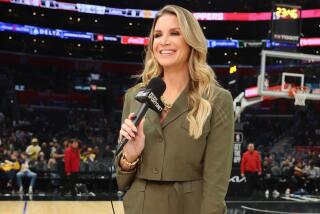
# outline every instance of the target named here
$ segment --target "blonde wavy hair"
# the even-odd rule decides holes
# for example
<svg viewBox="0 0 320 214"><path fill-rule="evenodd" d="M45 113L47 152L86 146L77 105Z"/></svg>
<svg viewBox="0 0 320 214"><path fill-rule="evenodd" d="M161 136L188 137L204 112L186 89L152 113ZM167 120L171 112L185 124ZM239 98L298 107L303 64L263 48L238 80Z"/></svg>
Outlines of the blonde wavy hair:
<svg viewBox="0 0 320 214"><path fill-rule="evenodd" d="M142 83L143 85L147 85L152 78L161 76L163 71L161 67L154 56L152 49L154 37L154 30L157 20L162 16L166 14L176 15L184 39L191 49L188 64L190 78L188 100L189 109L187 119L189 122L189 135L196 139L198 139L202 134L203 127L212 109L209 101L213 98L214 85L218 85L213 71L207 63L207 41L198 22L193 15L187 10L181 7L174 5L167 5L159 11L153 23L149 38L149 43L146 49L145 64L144 69L141 75Z"/></svg>

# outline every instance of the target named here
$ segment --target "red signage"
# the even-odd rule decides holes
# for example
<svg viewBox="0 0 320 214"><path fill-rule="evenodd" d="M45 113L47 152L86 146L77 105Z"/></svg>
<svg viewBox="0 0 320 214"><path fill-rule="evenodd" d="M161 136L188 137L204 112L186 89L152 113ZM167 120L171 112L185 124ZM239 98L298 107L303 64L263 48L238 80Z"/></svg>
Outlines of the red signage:
<svg viewBox="0 0 320 214"><path fill-rule="evenodd" d="M149 40L147 37L141 37L125 36L121 36L121 44L126 44L141 45L147 45Z"/></svg>
<svg viewBox="0 0 320 214"><path fill-rule="evenodd" d="M300 41L300 46L320 46L320 39L319 37L317 38L301 38Z"/></svg>
<svg viewBox="0 0 320 214"><path fill-rule="evenodd" d="M104 35L100 34L98 34L97 37L97 41L104 41Z"/></svg>

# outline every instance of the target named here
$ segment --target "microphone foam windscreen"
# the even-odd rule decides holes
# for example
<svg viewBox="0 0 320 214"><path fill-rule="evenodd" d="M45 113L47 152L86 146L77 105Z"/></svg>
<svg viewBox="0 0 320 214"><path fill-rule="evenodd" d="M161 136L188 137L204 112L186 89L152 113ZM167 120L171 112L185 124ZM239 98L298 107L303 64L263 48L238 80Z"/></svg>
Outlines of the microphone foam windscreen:
<svg viewBox="0 0 320 214"><path fill-rule="evenodd" d="M155 77L151 79L147 87L147 89L151 89L152 92L158 97L160 97L164 92L166 88L165 82L161 79L163 78L157 77Z"/></svg>

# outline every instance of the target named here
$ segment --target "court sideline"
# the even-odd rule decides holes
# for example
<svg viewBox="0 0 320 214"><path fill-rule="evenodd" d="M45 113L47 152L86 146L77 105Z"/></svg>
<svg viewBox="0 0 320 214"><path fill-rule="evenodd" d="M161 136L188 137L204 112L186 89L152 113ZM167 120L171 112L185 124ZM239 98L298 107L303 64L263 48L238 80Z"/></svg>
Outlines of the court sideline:
<svg viewBox="0 0 320 214"><path fill-rule="evenodd" d="M89 213L102 214L113 214L111 203L110 201L0 201L0 213L3 214L58 214L56 213L63 214L85 214ZM120 201L114 201L113 206L116 214L124 214L122 202Z"/></svg>

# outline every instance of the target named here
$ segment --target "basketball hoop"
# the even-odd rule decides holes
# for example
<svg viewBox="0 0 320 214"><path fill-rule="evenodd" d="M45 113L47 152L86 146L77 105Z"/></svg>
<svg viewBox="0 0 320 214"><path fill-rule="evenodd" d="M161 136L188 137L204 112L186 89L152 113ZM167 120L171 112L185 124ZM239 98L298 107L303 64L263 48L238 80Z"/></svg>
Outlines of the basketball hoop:
<svg viewBox="0 0 320 214"><path fill-rule="evenodd" d="M305 101L308 95L310 90L309 88L304 86L305 87L291 87L288 92L288 94L290 97L294 97L295 101L294 105L305 106Z"/></svg>

